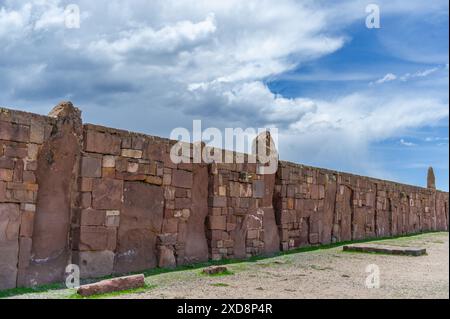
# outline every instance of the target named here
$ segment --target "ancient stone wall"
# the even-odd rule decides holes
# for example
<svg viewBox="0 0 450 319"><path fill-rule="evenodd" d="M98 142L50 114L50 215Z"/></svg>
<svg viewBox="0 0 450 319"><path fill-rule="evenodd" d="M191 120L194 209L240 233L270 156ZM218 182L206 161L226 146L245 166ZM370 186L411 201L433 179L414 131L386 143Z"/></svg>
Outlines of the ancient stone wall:
<svg viewBox="0 0 450 319"><path fill-rule="evenodd" d="M344 173L280 161L276 178L274 199L276 215L280 233L281 245L283 250L304 246L379 237L395 236L426 231L448 230L448 193L361 176Z"/></svg>
<svg viewBox="0 0 450 319"><path fill-rule="evenodd" d="M302 246L368 238L390 236L433 230L448 230L448 194L431 188L422 188L280 161L277 174L258 174L258 164L173 163L170 158L170 150L176 141L120 130L82 123L80 111L69 102L58 105L48 116L43 116L0 108L0 289L64 281L67 264L79 265L82 278L119 274L159 267L170 267L213 259L240 258L276 252ZM232 152L224 152L226 156L243 156Z"/></svg>

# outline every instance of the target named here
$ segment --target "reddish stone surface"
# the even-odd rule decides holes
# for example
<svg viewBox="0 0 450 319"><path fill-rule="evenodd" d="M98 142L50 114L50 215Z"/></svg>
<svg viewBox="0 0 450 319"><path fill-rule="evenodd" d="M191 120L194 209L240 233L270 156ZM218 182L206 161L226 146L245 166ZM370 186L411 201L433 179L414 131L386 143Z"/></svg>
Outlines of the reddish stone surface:
<svg viewBox="0 0 450 319"><path fill-rule="evenodd" d="M69 103L62 103L47 117L9 110L0 112L0 204L12 205L20 210L20 218L8 231L19 225L21 231L5 244L0 244L0 269L7 269L12 275L5 276L0 270L0 285L25 286L63 280L65 266L70 263L79 263L83 278L142 270L154 267L168 267L211 259L242 258L305 246L348 240L407 234L433 230L448 230L448 193L437 191L432 186L427 189L280 161L277 175L259 175L256 164L175 164L170 159L169 153L174 141L95 125L82 125L79 111ZM236 153L226 152L228 157L240 157Z"/></svg>
<svg viewBox="0 0 450 319"><path fill-rule="evenodd" d="M17 268L19 248L18 235L19 237L20 218L19 205L8 203L0 203L0 282L0 290L16 287Z"/></svg>
<svg viewBox="0 0 450 319"><path fill-rule="evenodd" d="M140 274L141 275L137 275L122 277L115 278L101 281L96 283L80 286L77 291L78 294L84 297L100 294L108 293L117 291L134 289L142 287L145 285L144 279L144 275Z"/></svg>
<svg viewBox="0 0 450 319"><path fill-rule="evenodd" d="M87 130L85 134L85 150L88 152L107 154L119 155L121 148L121 139L117 136L109 133L103 132L99 132L92 130Z"/></svg>
<svg viewBox="0 0 450 319"><path fill-rule="evenodd" d="M72 199L71 188L77 177L75 173L78 157L80 153L80 145L76 133L81 121L78 111L70 105L60 106L66 113L59 118L53 134L43 145L38 155L38 169L35 173L40 190L37 194L36 209L34 224L32 251L30 265L27 270L27 275L23 282L26 285L50 283L63 280L64 271L70 259L71 251L69 244L69 237Z"/></svg>
<svg viewBox="0 0 450 319"><path fill-rule="evenodd" d="M192 172L181 170L174 170L173 172L172 181L172 185L178 187L187 188L191 188L193 183L193 176Z"/></svg>
<svg viewBox="0 0 450 319"><path fill-rule="evenodd" d="M138 271L156 267L158 262L157 256L156 237L161 232L163 217L163 210L164 204L163 191L160 187L139 182L126 182L124 185L124 200L123 207L121 211L121 219L118 231L118 241L115 259L114 272L119 273L134 271Z"/></svg>
<svg viewBox="0 0 450 319"><path fill-rule="evenodd" d="M95 179L93 182L93 189L92 194L93 198L92 203L92 207L96 209L120 209L122 205L122 197L124 185L123 181L112 179Z"/></svg>
<svg viewBox="0 0 450 319"><path fill-rule="evenodd" d="M188 220L185 227L179 227L179 234L180 240L184 245L183 257L178 259L180 264L186 263L203 262L208 260L208 246L206 236L205 222L208 211L208 205L207 201L208 193L208 169L206 165L202 165L194 168L193 176L192 199L191 215Z"/></svg>

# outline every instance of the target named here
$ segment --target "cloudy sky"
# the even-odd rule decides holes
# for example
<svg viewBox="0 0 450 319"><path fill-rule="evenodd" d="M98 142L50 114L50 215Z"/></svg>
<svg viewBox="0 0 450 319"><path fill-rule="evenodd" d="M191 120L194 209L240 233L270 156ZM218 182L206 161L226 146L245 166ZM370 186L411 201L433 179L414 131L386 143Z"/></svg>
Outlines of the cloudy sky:
<svg viewBox="0 0 450 319"><path fill-rule="evenodd" d="M372 1L228 0L179 0L175 1L161 0L34 1L0 0L0 105L45 114L61 100L70 100L83 110L83 121L168 137L175 127L191 128L193 119L201 119L203 127L277 127L279 131L279 149L281 159L425 186L427 166L435 167L438 188L448 190L449 49L448 44L448 0ZM373 1L379 5L381 16L381 28L366 29L366 6ZM80 28L67 28L64 11L70 3L78 5L81 15Z"/></svg>

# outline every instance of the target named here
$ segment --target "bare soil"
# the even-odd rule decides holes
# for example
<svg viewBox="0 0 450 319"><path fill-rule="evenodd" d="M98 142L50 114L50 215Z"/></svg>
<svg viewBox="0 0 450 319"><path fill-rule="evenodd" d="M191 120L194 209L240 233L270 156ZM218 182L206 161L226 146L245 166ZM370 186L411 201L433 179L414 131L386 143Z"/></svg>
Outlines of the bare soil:
<svg viewBox="0 0 450 319"><path fill-rule="evenodd" d="M226 265L231 273L220 276L211 276L202 274L200 269L183 270L149 276L145 277L149 288L138 292L108 296L110 298L232 298L444 298L449 299L449 233L432 233L373 242L388 245L422 247L427 249L427 255L417 257L388 255L368 253L342 252L343 246L291 254L249 262L242 262ZM24 294L16 297L23 298L66 298L73 294L73 290L66 289L44 293ZM366 287L366 278L371 274L365 270L368 265L375 265L379 268L380 288L370 288Z"/></svg>

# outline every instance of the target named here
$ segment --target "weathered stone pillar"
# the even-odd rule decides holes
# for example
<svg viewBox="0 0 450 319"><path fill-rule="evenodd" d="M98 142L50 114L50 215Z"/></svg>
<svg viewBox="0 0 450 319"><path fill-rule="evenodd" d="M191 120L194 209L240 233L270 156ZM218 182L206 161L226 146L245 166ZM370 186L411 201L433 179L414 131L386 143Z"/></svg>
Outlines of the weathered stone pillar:
<svg viewBox="0 0 450 319"><path fill-rule="evenodd" d="M74 211L77 189L78 168L82 142L83 131L80 110L74 107L71 102L62 102L51 111L49 116L57 119L49 138L45 141L38 153L37 160L36 180L39 186L39 190L37 195L36 210L32 240L31 256L28 267L19 270L17 286L30 286L63 281L66 266L71 263L71 231L72 215Z"/></svg>
<svg viewBox="0 0 450 319"><path fill-rule="evenodd" d="M435 177L433 168L431 166L428 168L427 179L427 188L434 189L436 189L435 181Z"/></svg>

